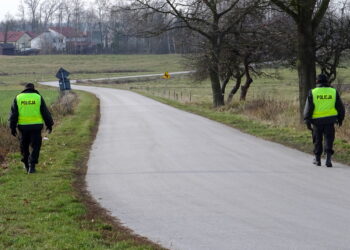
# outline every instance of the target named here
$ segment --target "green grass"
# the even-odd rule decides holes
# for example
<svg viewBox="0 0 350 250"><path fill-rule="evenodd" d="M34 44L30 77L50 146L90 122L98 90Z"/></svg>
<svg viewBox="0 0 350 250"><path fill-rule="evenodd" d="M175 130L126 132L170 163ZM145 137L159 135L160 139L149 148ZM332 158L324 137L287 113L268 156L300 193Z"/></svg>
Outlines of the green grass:
<svg viewBox="0 0 350 250"><path fill-rule="evenodd" d="M160 78L156 81L139 82L115 84L107 84L99 83L98 86L101 86L115 88L146 92L158 96L170 99L176 99L176 96L184 102L189 102L191 96L191 102L207 104L208 103L212 103L212 91L210 81L206 80L202 82L195 81L185 76L181 77L177 76L166 80ZM265 76L254 78L254 81L249 90L247 97L247 99L255 99L267 96L274 96L275 98L293 100L298 99L298 85L297 83L296 72L289 69L282 69L278 71L279 76L277 79L270 76ZM226 89L226 94L225 98L227 98L228 94L235 84L231 80ZM239 91L234 98L236 101L239 97ZM271 71L270 73L276 74L274 70L270 69L265 71Z"/></svg>
<svg viewBox="0 0 350 250"><path fill-rule="evenodd" d="M81 199L80 191L72 187L78 176L75 173L76 169L87 157L93 136L93 130L96 125L96 117L98 113L98 100L90 94L79 92L80 101L74 115L65 117L49 136L49 140L44 141L36 174L29 175L25 174L18 153L10 156L8 168L0 169L0 249L152 249L153 245L145 243L137 243L127 233L120 231L115 232L112 224L100 220L97 213L93 219L87 219L87 210ZM105 235L113 235L108 237Z"/></svg>
<svg viewBox="0 0 350 250"><path fill-rule="evenodd" d="M0 56L0 85L16 84L29 81L56 80L55 75L59 68L62 67L72 73L69 79L80 79L117 76L141 74L146 73L159 73L167 71L173 71L184 70L181 63L182 57L178 55L40 55L38 56Z"/></svg>

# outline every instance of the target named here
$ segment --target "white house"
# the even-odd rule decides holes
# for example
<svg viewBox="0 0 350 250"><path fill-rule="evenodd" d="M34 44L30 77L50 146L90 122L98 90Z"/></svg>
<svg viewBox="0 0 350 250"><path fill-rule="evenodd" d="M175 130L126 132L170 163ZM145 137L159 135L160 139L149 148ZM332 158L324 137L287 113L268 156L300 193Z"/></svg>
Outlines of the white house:
<svg viewBox="0 0 350 250"><path fill-rule="evenodd" d="M88 40L86 35L82 32L81 32L69 27L50 27L47 31L32 39L31 43L31 47L35 49L41 49L44 53L46 49L48 52L53 50L58 51L63 51L80 53L85 49L89 47L92 44Z"/></svg>
<svg viewBox="0 0 350 250"><path fill-rule="evenodd" d="M30 42L32 38L27 32L21 31L8 31L7 33L3 32L0 32L0 43L8 43L13 44L16 50L20 51L27 48L30 48Z"/></svg>
<svg viewBox="0 0 350 250"><path fill-rule="evenodd" d="M61 34L53 32L47 31L46 31L31 40L31 48L35 49L39 49L44 52L49 52L53 50L58 51L65 51L66 49L66 38Z"/></svg>

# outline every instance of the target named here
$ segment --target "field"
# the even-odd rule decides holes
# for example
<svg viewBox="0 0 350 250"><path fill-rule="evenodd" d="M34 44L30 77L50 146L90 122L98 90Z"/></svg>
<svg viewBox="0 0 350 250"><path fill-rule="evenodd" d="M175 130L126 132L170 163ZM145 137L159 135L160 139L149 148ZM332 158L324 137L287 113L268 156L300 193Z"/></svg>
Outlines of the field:
<svg viewBox="0 0 350 250"><path fill-rule="evenodd" d="M133 75L147 73L158 73L168 71L172 71L183 70L183 65L179 62L182 60L181 56L172 55L168 56L160 55L140 55L136 56L124 55L81 55L77 56L63 55L42 55L38 56L14 56L12 57L0 56L0 85L18 84L30 81L34 82L44 80L56 80L55 76L60 66L71 72L71 79L84 79L116 76Z"/></svg>

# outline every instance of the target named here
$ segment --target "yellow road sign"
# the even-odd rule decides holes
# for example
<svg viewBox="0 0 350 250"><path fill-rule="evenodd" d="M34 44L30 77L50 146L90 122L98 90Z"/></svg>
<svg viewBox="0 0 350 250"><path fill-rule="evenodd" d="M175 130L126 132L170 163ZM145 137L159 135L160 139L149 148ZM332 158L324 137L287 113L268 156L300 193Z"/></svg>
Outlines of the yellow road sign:
<svg viewBox="0 0 350 250"><path fill-rule="evenodd" d="M170 74L167 72L165 72L162 78L165 79L167 79L171 78Z"/></svg>

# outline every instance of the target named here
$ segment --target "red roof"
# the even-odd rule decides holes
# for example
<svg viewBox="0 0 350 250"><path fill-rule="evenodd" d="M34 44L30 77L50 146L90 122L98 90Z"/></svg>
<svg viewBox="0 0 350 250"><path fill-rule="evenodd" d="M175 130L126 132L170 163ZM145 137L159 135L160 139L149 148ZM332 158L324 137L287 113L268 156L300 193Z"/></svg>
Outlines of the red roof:
<svg viewBox="0 0 350 250"><path fill-rule="evenodd" d="M80 31L75 30L74 28L68 27L52 27L48 28L59 33L68 38L85 37L84 33Z"/></svg>
<svg viewBox="0 0 350 250"><path fill-rule="evenodd" d="M7 42L16 42L27 32L21 31L8 31L7 34ZM4 42L5 38L5 32L0 32L0 42Z"/></svg>
<svg viewBox="0 0 350 250"><path fill-rule="evenodd" d="M35 34L37 33L27 31L26 33L33 39L34 38L38 36L38 34Z"/></svg>

